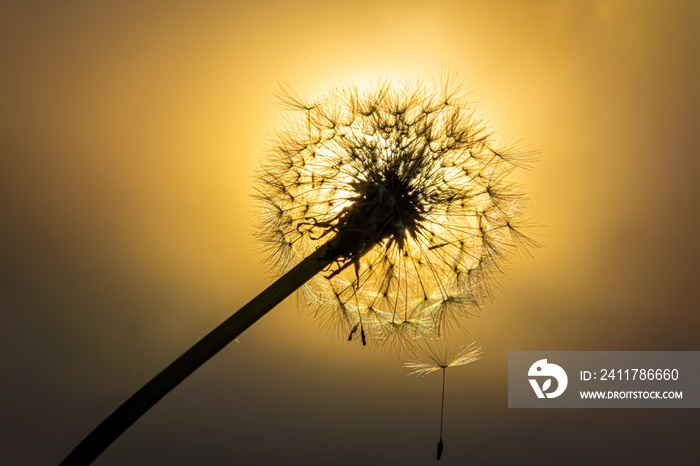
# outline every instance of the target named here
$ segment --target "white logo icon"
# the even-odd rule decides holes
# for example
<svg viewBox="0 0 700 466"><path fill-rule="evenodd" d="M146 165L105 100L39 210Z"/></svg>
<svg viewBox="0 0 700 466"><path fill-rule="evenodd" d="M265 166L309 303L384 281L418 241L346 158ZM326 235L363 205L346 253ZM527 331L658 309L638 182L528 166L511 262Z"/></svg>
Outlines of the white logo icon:
<svg viewBox="0 0 700 466"><path fill-rule="evenodd" d="M561 395L566 389L568 382L568 378L566 373L559 365L548 363L546 359L542 359L535 362L530 368L528 372L528 376L543 377L551 377L546 379L541 387L536 379L530 378L529 381L538 398L555 398ZM547 392L551 385L552 378L556 379L557 383L556 391L551 392Z"/></svg>

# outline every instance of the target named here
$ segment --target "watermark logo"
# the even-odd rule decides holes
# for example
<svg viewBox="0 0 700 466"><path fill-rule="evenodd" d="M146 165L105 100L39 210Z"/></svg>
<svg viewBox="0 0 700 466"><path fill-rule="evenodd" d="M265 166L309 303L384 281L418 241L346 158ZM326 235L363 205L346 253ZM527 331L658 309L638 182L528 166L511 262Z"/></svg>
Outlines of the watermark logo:
<svg viewBox="0 0 700 466"><path fill-rule="evenodd" d="M529 381L538 398L555 398L561 395L566 389L568 382L568 378L566 372L558 365L547 362L547 359L542 359L535 362L530 368L528 372L528 377L533 377L542 378L547 377L540 386L536 378L528 378ZM557 381L556 389L552 392L548 392L552 384L552 377Z"/></svg>

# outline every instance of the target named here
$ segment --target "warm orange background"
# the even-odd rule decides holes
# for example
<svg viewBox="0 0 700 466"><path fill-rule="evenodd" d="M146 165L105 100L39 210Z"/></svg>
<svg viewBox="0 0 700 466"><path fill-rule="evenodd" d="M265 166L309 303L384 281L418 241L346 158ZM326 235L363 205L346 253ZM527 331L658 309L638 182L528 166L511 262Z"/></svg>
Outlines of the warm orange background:
<svg viewBox="0 0 700 466"><path fill-rule="evenodd" d="M454 66L480 102L479 110L499 136L513 136L541 154L534 170L520 175L535 199L531 209L544 249L514 264L494 301L466 325L486 353L483 361L448 372L444 464L616 464L681 464L697 441L696 410L508 410L507 405L507 350L699 350L700 170L697 146L698 98L698 7L693 1L405 2L110 2L4 2L0 9L0 464L54 464L126 397L268 283L270 276L253 243L253 173L272 133L285 121L271 94L281 80L313 98L335 84L362 83L379 76L415 79ZM276 464L427 464L433 462L439 425L439 375L408 380L398 360L320 332L306 311L290 298L158 404L99 459L97 465Z"/></svg>

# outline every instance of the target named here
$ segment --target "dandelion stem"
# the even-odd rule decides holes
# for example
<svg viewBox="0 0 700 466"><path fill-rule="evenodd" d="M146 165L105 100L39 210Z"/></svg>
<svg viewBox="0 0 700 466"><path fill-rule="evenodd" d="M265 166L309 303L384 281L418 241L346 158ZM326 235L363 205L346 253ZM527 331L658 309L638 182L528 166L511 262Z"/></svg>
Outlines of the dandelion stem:
<svg viewBox="0 0 700 466"><path fill-rule="evenodd" d="M330 255L329 242L320 247L202 339L135 393L90 433L62 462L60 466L89 465L115 440L140 417L182 381L274 307L337 258Z"/></svg>
<svg viewBox="0 0 700 466"><path fill-rule="evenodd" d="M440 435L437 452L437 460L440 460L442 454L443 448L443 442L442 438L443 434L444 405L445 386L446 372L446 367L442 367L443 376L442 391L441 410L440 433Z"/></svg>

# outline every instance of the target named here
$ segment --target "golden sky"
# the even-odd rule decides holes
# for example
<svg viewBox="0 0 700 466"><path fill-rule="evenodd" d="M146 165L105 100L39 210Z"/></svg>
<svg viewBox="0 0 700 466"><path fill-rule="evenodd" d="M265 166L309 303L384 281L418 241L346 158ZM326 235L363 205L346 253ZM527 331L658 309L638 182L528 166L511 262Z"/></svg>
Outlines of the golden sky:
<svg viewBox="0 0 700 466"><path fill-rule="evenodd" d="M269 283L271 276L254 242L253 176L274 132L286 120L272 93L284 81L311 99L338 85L366 83L379 77L415 80L454 67L497 137L519 139L521 147L539 152L534 169L519 175L534 199L530 209L542 250L513 264L492 301L465 325L485 351L482 361L453 370L447 396L444 464L554 463L556 454L589 445L576 461L589 465L601 452L651 461L669 457L638 439L653 435L680 459L690 448L690 435L679 427L692 419L688 410L507 410L506 352L517 350L698 350L698 292L700 165L695 146L698 116L698 8L693 1L600 1L275 2L175 1L144 2L10 1L0 5L0 361L2 365L0 460L2 464L54 464L128 395ZM163 400L105 453L96 464L291 464L422 464L433 459L438 426L439 376L408 380L398 360L323 333L294 298L287 300Z"/></svg>

